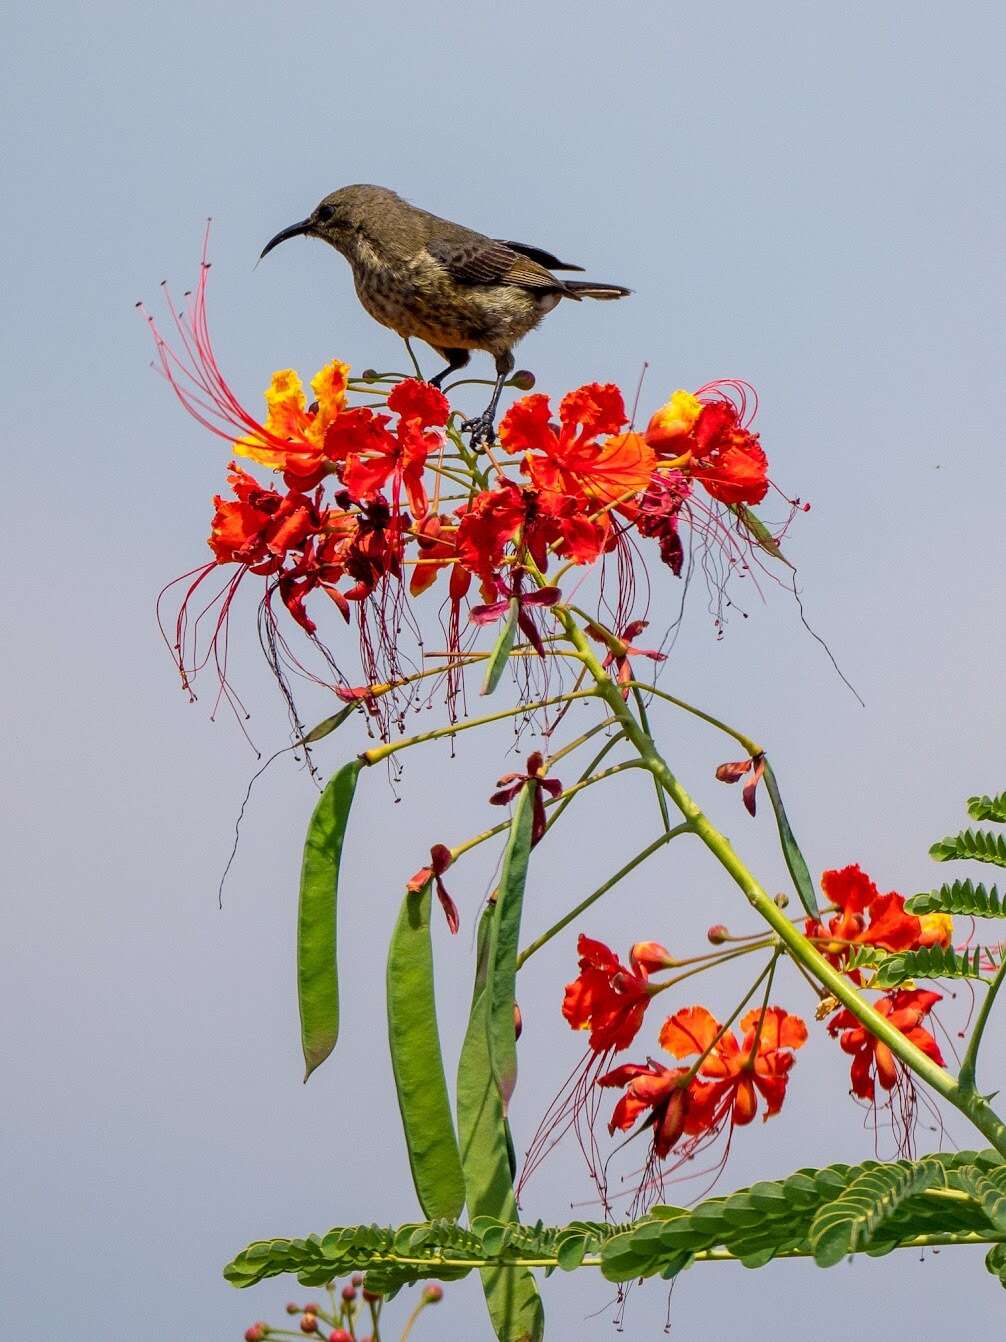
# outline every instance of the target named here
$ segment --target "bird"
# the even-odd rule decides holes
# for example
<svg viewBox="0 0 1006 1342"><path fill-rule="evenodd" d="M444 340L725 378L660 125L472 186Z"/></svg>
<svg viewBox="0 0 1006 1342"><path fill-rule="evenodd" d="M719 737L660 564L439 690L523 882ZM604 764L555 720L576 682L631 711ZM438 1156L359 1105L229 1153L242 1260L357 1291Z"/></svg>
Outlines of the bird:
<svg viewBox="0 0 1006 1342"><path fill-rule="evenodd" d="M494 441L498 402L514 365L513 347L565 298L613 300L628 296L632 291L622 285L563 278L552 272L584 270L538 247L486 235L415 207L389 188L367 184L347 185L325 196L309 216L279 231L262 249L260 260L282 242L299 235L321 239L339 251L351 265L357 297L372 318L401 335L418 370L410 339L420 338L448 362L429 382L439 388L446 377L468 365L472 350L486 351L494 358L497 377L490 402L483 414L462 424L473 447Z"/></svg>

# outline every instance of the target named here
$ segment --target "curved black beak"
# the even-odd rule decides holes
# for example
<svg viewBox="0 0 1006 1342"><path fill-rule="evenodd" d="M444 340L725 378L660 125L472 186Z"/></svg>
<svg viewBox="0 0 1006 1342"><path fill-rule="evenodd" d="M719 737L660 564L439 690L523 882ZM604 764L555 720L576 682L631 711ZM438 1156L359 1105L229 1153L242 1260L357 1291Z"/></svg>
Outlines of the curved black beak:
<svg viewBox="0 0 1006 1342"><path fill-rule="evenodd" d="M305 219L285 228L275 235L266 245L260 255L260 260L266 256L274 247L287 239L309 233L311 228L311 219Z"/></svg>

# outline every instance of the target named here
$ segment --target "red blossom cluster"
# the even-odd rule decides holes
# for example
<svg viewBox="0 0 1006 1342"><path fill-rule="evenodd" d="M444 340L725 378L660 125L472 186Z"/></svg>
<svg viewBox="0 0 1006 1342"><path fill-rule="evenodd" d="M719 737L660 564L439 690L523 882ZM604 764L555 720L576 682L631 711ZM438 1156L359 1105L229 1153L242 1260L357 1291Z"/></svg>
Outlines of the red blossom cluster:
<svg viewBox="0 0 1006 1342"><path fill-rule="evenodd" d="M303 671L275 620L275 598L318 647L318 610L310 601L327 596L347 622L356 613L367 683L394 680L403 601L420 596L447 571L448 654L458 655L464 604L475 581L483 599L468 612L475 627L512 615L531 649L546 656L540 621L562 593L544 577L554 560L568 566L591 566L617 551L620 589L638 551L630 537L654 538L665 564L682 571L681 522L708 537L717 532L733 563L753 549L751 534L728 510L760 502L769 488L766 456L749 425L747 390L739 381L711 383L697 392L676 391L641 433L631 427L620 389L594 381L562 397L556 412L544 394L526 395L511 406L500 423L498 450L474 451L463 442L453 410L439 389L410 377L388 388L370 378L353 383L348 366L334 359L311 380L311 400L293 370L276 372L267 391L264 421L247 412L222 376L210 342L205 309L206 263L186 314L176 318L177 350L153 327L162 367L183 405L238 456L278 474L285 488L261 483L234 462L229 470L230 497L216 497L209 541L214 560L189 574L171 643L186 686L211 656L225 686L226 624L238 586L248 572L265 580L260 630L277 674L281 662ZM632 639L644 623L630 618L621 590L617 605L627 647L608 659L616 675L627 680ZM223 587L193 619L190 609L199 586L220 568L230 572ZM208 646L202 654L195 635L208 611L217 612ZM351 405L350 394L365 395L372 403Z"/></svg>
<svg viewBox="0 0 1006 1342"><path fill-rule="evenodd" d="M905 911L903 896L894 891L883 894L857 864L823 872L821 888L835 909L825 922L807 919L804 930L836 967L844 967L854 947L867 945L890 952L916 950L935 945L950 946L954 927L950 915L939 913L916 916ZM853 1057L850 1086L857 1097L872 1102L876 1094L875 1080L885 1092L891 1092L906 1073L887 1045L866 1030L848 1009L842 1008L828 1021L828 1032L839 1037L842 1049ZM932 991L902 989L881 997L874 1003L876 1010L928 1056L942 1066L943 1058L933 1035L920 1024L942 997ZM852 980L861 984L864 976L858 968L847 971Z"/></svg>

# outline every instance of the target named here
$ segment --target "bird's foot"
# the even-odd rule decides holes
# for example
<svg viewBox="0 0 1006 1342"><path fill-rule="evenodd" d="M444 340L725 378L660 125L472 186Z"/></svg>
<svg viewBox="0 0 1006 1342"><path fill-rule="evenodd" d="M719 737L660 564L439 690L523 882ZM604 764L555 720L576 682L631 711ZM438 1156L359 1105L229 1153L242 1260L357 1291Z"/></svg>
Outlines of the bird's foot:
<svg viewBox="0 0 1006 1342"><path fill-rule="evenodd" d="M488 409L477 417L463 422L461 426L461 433L470 433L469 448L476 450L483 446L492 446L496 440L496 434L494 424L494 417Z"/></svg>

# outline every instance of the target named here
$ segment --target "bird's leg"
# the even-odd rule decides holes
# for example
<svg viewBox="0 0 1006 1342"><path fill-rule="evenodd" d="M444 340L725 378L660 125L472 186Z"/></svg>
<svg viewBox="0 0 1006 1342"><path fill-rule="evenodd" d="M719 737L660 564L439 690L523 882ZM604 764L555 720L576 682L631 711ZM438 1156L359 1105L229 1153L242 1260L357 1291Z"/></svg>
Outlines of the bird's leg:
<svg viewBox="0 0 1006 1342"><path fill-rule="evenodd" d="M496 356L497 378L489 405L481 415L474 419L464 422L461 426L462 432L470 432L469 446L474 449L484 444L492 444L495 440L495 418L502 392L507 380L515 365L514 356L507 350Z"/></svg>
<svg viewBox="0 0 1006 1342"><path fill-rule="evenodd" d="M411 345L409 337L405 336L403 339L409 355L415 370L416 376L420 381L424 380L417 358Z"/></svg>
<svg viewBox="0 0 1006 1342"><path fill-rule="evenodd" d="M430 380L430 385L440 388L445 378L468 364L471 356L469 350L457 348L441 348L436 351L444 358L448 360L447 366Z"/></svg>

